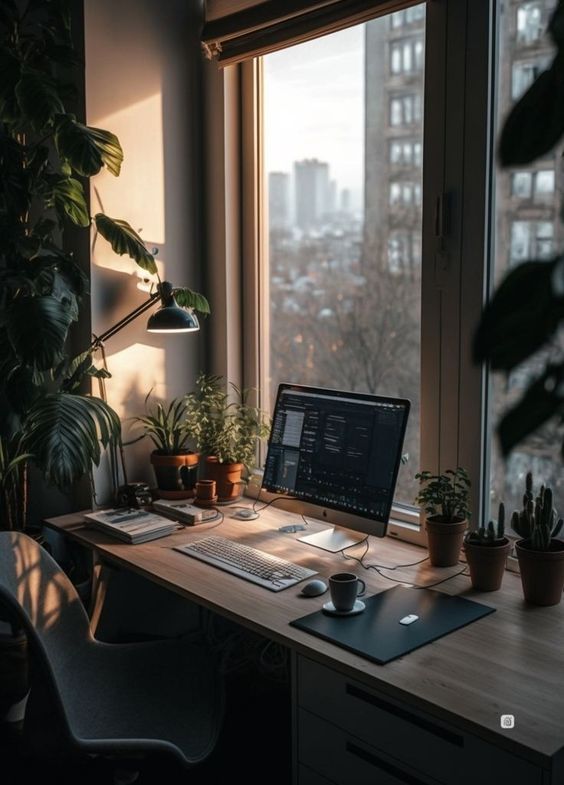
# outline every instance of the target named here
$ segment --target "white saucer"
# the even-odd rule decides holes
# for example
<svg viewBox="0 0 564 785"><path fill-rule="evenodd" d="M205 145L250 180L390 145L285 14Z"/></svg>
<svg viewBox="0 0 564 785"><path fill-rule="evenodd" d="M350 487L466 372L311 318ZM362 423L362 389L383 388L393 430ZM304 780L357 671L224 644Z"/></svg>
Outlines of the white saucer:
<svg viewBox="0 0 564 785"><path fill-rule="evenodd" d="M340 616L349 616L359 614L365 610L365 604L361 599L357 599L352 609L348 611L341 611L337 610L331 601L328 602L323 605L323 611L329 615Z"/></svg>

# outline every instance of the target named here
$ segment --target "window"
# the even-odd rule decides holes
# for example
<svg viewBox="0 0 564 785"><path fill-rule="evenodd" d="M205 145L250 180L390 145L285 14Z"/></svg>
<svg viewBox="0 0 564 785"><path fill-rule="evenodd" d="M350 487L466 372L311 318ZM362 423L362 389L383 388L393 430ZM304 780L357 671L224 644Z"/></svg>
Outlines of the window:
<svg viewBox="0 0 564 785"><path fill-rule="evenodd" d="M423 67L424 53L423 41L420 37L416 39L403 40L392 42L390 49L390 70L393 75L410 73L414 71L421 71Z"/></svg>
<svg viewBox="0 0 564 785"><path fill-rule="evenodd" d="M421 121L421 95L412 93L399 96L391 96L389 105L390 125L394 127L403 126L410 126L417 124Z"/></svg>
<svg viewBox="0 0 564 785"><path fill-rule="evenodd" d="M413 404L404 449L407 461L400 471L396 494L397 501L412 507L417 488L414 476L419 466L421 250L423 55L422 39L402 39L385 48L372 43L393 30L394 18L385 17L264 57L264 112L265 168L270 189L276 188L275 197L270 192L268 321L271 329L267 355L271 407L280 381L293 381L318 386L408 397ZM417 128L408 139L388 138L389 126ZM391 178L390 166L410 167L408 180ZM384 80L392 69L395 89L369 89ZM346 189L348 209L333 209ZM410 91L397 90L408 77ZM292 217L281 231L287 215ZM335 113L335 96L340 110Z"/></svg>
<svg viewBox="0 0 564 785"><path fill-rule="evenodd" d="M411 25L418 22L422 22L425 18L425 9L424 4L420 4L401 11L395 12L390 15L390 26L393 31L406 25Z"/></svg>
<svg viewBox="0 0 564 785"><path fill-rule="evenodd" d="M519 99L526 91L532 83L547 66L549 63L549 58L542 57L534 61L520 62L513 63L512 70L512 81L511 96L513 100Z"/></svg>
<svg viewBox="0 0 564 785"><path fill-rule="evenodd" d="M537 2L528 2L520 5L517 9L517 40L519 43L530 44L540 40L544 32L542 21L542 4Z"/></svg>
<svg viewBox="0 0 564 785"><path fill-rule="evenodd" d="M534 198L536 202L552 199L555 185L555 177L554 170L542 170L535 172L529 172L521 171L513 172L511 182L511 188L512 196L522 200Z"/></svg>
<svg viewBox="0 0 564 785"><path fill-rule="evenodd" d="M499 170L495 173L495 209L494 280L501 280L509 266L530 260L544 261L551 258L561 244L561 226L559 218L562 203L556 177L561 171L560 152L554 151L547 156L546 165L534 171L515 170L511 171ZM555 0L518 4L516 29L511 4L503 4L498 14L501 45L498 56L497 114L499 127L511 101L521 95L535 75L551 57L551 44L543 29L555 4ZM506 462L501 459L493 433L487 441L491 488L490 499L494 514L499 501L504 501L509 512L521 508L525 476L528 470L533 470L536 488L541 481L552 486L555 493L555 507L560 510L564 507L564 475L559 449L562 438L559 423L552 423L518 446ZM547 357L541 351L514 370L507 380L496 374L492 376L490 387L490 423L493 430L501 414L520 399L533 377L544 367ZM535 62L516 60L516 44L534 43L548 53Z"/></svg>

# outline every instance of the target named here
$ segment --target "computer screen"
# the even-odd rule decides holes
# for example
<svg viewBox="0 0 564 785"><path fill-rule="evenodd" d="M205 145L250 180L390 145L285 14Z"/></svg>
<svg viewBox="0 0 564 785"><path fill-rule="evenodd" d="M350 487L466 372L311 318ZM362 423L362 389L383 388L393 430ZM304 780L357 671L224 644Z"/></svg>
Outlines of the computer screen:
<svg viewBox="0 0 564 785"><path fill-rule="evenodd" d="M282 383L278 390L262 486L268 491L286 494L321 509L313 513L316 517L379 536L384 536L393 499L410 405L409 400L352 392L339 391Z"/></svg>

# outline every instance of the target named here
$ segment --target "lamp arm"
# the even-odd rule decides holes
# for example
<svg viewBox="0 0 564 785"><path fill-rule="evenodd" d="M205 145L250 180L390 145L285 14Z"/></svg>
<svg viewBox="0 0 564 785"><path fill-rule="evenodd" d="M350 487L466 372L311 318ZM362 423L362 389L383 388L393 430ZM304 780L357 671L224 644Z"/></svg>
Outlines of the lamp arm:
<svg viewBox="0 0 564 785"><path fill-rule="evenodd" d="M158 288L147 300L99 336L94 335L93 339L90 346L90 350L93 351L118 332L146 311L156 302L161 298L161 294Z"/></svg>

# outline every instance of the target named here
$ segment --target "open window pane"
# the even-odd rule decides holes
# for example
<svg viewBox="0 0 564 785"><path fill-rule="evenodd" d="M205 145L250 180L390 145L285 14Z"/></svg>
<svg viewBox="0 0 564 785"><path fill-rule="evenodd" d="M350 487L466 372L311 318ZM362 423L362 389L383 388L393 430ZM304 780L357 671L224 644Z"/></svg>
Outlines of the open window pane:
<svg viewBox="0 0 564 785"><path fill-rule="evenodd" d="M419 467L421 260L421 225L425 6L421 5L264 57L264 109L265 169L268 180L269 228L269 377L271 404L281 381L410 398L412 407L405 444L406 463L400 470L396 499L411 506L418 488L412 477Z"/></svg>

